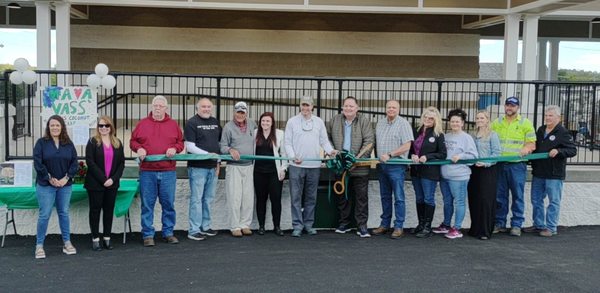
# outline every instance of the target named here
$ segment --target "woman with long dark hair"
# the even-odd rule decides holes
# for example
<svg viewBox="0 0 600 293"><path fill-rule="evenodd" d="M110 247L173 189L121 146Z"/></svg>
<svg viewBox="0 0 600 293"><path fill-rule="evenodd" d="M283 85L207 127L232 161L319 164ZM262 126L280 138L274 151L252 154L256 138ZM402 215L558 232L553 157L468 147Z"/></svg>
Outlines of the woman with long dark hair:
<svg viewBox="0 0 600 293"><path fill-rule="evenodd" d="M99 118L94 137L89 140L86 147L86 161L88 168L84 184L89 196L89 220L92 236L92 249L99 252L103 247L109 250L114 249L110 241L114 207L120 181L124 168L124 157L123 144L116 136L116 130L112 121L108 116L103 116ZM99 224L101 211L103 216L103 239L101 248L100 241Z"/></svg>
<svg viewBox="0 0 600 293"><path fill-rule="evenodd" d="M37 230L35 256L38 259L45 258L44 242L53 206L56 206L62 238L64 245L61 251L68 255L76 254L76 250L70 240L70 229L69 208L72 189L72 179L78 170L77 153L74 145L68 135L64 119L58 115L53 115L47 120L44 136L36 141L33 152L34 166L37 174L36 181L36 194L39 206L39 214L37 224Z"/></svg>
<svg viewBox="0 0 600 293"><path fill-rule="evenodd" d="M258 235L264 235L265 231L265 219L267 198L271 200L271 210L275 234L281 236L285 235L280 228L282 183L285 177L285 173L288 165L287 161L281 160L256 160L254 164L254 184L257 201L256 206L257 216L259 224ZM286 157L285 149L282 145L284 137L284 131L275 128L275 122L273 112L265 112L260 117L260 125L256 131L255 136L255 155L261 155L279 157Z"/></svg>

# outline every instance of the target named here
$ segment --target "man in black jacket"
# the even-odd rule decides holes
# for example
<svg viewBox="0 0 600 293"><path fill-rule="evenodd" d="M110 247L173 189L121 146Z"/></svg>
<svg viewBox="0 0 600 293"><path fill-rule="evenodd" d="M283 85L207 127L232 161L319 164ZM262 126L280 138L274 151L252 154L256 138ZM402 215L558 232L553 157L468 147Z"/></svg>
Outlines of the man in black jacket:
<svg viewBox="0 0 600 293"><path fill-rule="evenodd" d="M560 123L561 113L559 106L551 105L546 107L544 116L545 124L537 129L536 136L537 136L535 153L549 153L549 159L532 160L532 177L531 200L533 208L533 218L534 226L524 229L525 232L538 232L540 236L549 237L557 234L557 228L558 224L563 184L566 172L566 162L567 158L574 157L577 151L572 139L570 132ZM547 209L544 208L544 200L547 195L549 202Z"/></svg>

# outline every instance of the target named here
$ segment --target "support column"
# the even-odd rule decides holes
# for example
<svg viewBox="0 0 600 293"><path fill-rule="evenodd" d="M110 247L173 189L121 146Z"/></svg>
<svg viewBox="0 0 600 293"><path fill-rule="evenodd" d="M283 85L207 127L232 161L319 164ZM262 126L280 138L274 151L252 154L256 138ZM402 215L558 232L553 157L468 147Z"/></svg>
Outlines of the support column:
<svg viewBox="0 0 600 293"><path fill-rule="evenodd" d="M505 15L504 47L504 57L503 64L504 62L503 78L506 80L517 80L518 51L519 29L520 15L517 14Z"/></svg>
<svg viewBox="0 0 600 293"><path fill-rule="evenodd" d="M57 70L70 70L70 3L60 2L55 2L56 24L56 36Z"/></svg>
<svg viewBox="0 0 600 293"><path fill-rule="evenodd" d="M504 80L518 80L518 51L519 29L520 15L517 14L505 15L504 45L503 70L503 76ZM519 94L515 92L515 85L511 83L505 85L501 90L501 104L507 97L514 96L518 96Z"/></svg>
<svg viewBox="0 0 600 293"><path fill-rule="evenodd" d="M49 70L51 66L51 12L49 2L35 2L36 10L36 44L37 60L36 65L37 69L44 70Z"/></svg>
<svg viewBox="0 0 600 293"><path fill-rule="evenodd" d="M550 57L549 62L549 74L550 80L554 81L558 80L558 72L559 50L559 40L550 40L550 48L549 53Z"/></svg>
<svg viewBox="0 0 600 293"><path fill-rule="evenodd" d="M537 59L538 28L539 16L535 15L529 15L525 17L523 27L523 61L522 80L537 80L537 65L538 57Z"/></svg>
<svg viewBox="0 0 600 293"><path fill-rule="evenodd" d="M543 80L549 80L547 64L547 45L548 41L545 39L540 39L538 49L538 79Z"/></svg>

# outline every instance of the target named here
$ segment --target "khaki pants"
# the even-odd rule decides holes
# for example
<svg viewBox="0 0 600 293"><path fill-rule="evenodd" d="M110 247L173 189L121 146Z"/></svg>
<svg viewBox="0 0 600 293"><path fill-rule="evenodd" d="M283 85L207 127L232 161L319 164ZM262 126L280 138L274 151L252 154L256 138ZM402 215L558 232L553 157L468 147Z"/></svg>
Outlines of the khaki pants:
<svg viewBox="0 0 600 293"><path fill-rule="evenodd" d="M225 182L226 186L226 197L230 215L230 230L232 231L238 229L249 228L251 224L254 210L254 198L253 165L246 166L228 165L226 167L226 178Z"/></svg>

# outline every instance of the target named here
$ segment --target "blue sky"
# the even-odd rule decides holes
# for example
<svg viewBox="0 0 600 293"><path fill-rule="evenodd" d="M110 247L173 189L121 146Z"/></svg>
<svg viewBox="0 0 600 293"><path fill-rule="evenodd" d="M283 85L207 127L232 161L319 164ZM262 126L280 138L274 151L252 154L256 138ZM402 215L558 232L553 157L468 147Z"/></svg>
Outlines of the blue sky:
<svg viewBox="0 0 600 293"><path fill-rule="evenodd" d="M36 32L32 29L0 29L0 64L12 64L14 60L20 57L28 59L31 65L35 66L37 64L36 49ZM573 42L561 41L559 51L559 68L564 69L575 69L600 72L600 42ZM496 40L486 39L480 41L480 62L484 63L493 62L502 62L503 54L503 40ZM52 65L56 64L56 58L54 50L55 46L55 31L53 30L51 34L52 50ZM521 53L519 48L519 61L521 57Z"/></svg>
<svg viewBox="0 0 600 293"><path fill-rule="evenodd" d="M600 42L583 42L561 41L559 44L559 69L574 69L600 72ZM480 41L480 63L487 63L502 62L503 54L503 40L497 40L485 39ZM518 56L520 62L521 60L521 48L522 42L519 40L519 52Z"/></svg>
<svg viewBox="0 0 600 293"><path fill-rule="evenodd" d="M34 66L37 64L36 45L36 31L33 29L0 29L0 55L0 64L13 64L14 60L21 57L25 58L29 61L30 65ZM51 64L53 67L56 62L55 50L56 46L55 30L51 30L51 35Z"/></svg>

